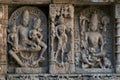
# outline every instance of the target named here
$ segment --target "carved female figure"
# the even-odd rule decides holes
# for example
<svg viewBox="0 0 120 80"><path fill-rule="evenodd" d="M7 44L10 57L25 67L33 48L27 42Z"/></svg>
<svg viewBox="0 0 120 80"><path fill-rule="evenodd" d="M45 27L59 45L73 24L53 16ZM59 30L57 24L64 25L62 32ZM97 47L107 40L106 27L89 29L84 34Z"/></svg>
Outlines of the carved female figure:
<svg viewBox="0 0 120 80"><path fill-rule="evenodd" d="M23 66L22 62L21 61L16 54L18 51L18 39L17 34L16 30L17 32L16 28L17 30L16 26L15 21L10 31L8 32L10 32L8 36L8 42L11 46L11 50L10 48L9 53L14 59L16 59L18 63L22 66Z"/></svg>
<svg viewBox="0 0 120 80"><path fill-rule="evenodd" d="M19 50L18 49L18 38L16 32L16 24L14 23L11 29L10 31L9 29L10 34L8 36L8 43L12 46L12 50L15 51Z"/></svg>
<svg viewBox="0 0 120 80"><path fill-rule="evenodd" d="M43 55L43 54L47 48L47 45L42 41L43 35L41 33L42 30L40 28L41 20L39 19L38 18L34 24L33 29L29 31L29 36L33 43L32 45L33 47L31 48L35 49L33 48L40 50L41 50L41 54L39 60L36 62L42 61L40 60L44 60Z"/></svg>
<svg viewBox="0 0 120 80"><path fill-rule="evenodd" d="M61 64L64 64L64 60L63 62L64 56L64 52L66 51L64 51L66 47L67 40L67 36L65 30L66 30L66 26L64 24L64 19L61 15L59 19L59 24L60 25L56 26L56 35L58 39L58 45L57 50L55 56L55 58L56 60L60 52L61 56Z"/></svg>

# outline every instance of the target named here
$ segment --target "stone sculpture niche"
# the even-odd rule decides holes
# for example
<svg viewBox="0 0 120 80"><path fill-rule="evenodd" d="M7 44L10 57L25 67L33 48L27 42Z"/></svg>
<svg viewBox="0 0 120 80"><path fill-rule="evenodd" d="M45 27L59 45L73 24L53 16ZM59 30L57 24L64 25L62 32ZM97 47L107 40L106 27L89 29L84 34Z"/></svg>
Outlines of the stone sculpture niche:
<svg viewBox="0 0 120 80"><path fill-rule="evenodd" d="M50 26L51 24L50 29L50 45L51 49L50 62L50 73L64 73L73 72L74 70L74 49L73 51L74 46L73 43L74 39L73 34L74 36L73 31L73 14L74 10L72 5L63 5L61 4L57 5L53 4L55 5L50 5L50 17L51 21Z"/></svg>
<svg viewBox="0 0 120 80"><path fill-rule="evenodd" d="M79 31L79 35L77 33L75 34L79 36L79 37L75 38L75 40L79 39L78 43L79 42L80 44L76 46L79 46L79 51L78 53L76 49L76 56L75 58L76 70L78 74L81 69L81 72L97 72L95 71L102 72L111 72L112 64L111 66L110 55L112 54L109 54L109 50L108 50L111 45L107 42L108 40L108 35L109 37L107 29L110 25L109 26L110 21L109 17L106 15L101 11L97 9L91 8L88 9L86 9L80 12L78 20ZM87 12L88 10L89 12L89 13ZM76 41L74 41L76 42L78 41Z"/></svg>
<svg viewBox="0 0 120 80"><path fill-rule="evenodd" d="M18 9L14 12L13 12L9 20L8 35L8 40L7 38L8 44L8 52L11 57L17 62L20 67L18 68L16 68L16 73L37 73L46 72L47 70L47 68L43 66L48 65L46 63L47 54L45 54L47 49L47 31L43 31L46 30L47 30L47 22L46 17L42 11L37 8L31 7L23 7ZM45 64L43 64L41 63L45 62ZM40 65L41 64L41 67Z"/></svg>

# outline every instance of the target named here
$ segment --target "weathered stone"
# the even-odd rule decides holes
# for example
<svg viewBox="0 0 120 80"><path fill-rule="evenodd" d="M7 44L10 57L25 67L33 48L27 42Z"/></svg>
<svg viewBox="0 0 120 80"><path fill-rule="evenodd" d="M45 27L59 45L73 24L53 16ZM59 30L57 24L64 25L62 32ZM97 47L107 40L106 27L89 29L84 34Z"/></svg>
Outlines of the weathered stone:
<svg viewBox="0 0 120 80"><path fill-rule="evenodd" d="M74 43L73 41L74 37L73 26L73 22L74 14L73 16L74 10L74 9L72 5L68 4L51 4L50 7L50 17L51 21L50 28L51 26L50 32L50 36L51 34L50 39L51 43L50 45L51 49L50 62L50 73L73 73L75 68L74 61L74 51L73 47L74 49L73 43Z"/></svg>
<svg viewBox="0 0 120 80"><path fill-rule="evenodd" d="M120 0L0 0L0 80L119 80L120 78L120 26L120 4Z"/></svg>
<svg viewBox="0 0 120 80"><path fill-rule="evenodd" d="M42 66L43 68L43 66L39 64L42 63L44 59L47 65L47 60L45 60L45 57L48 58L45 54L43 58L43 55L46 51L47 47L48 46L44 43L48 41L46 40L47 36L47 32L43 31L47 29L47 24L46 17L42 11L37 8L31 7L26 7L28 6L20 8L14 12L9 20L8 38L7 40L9 47L8 53L11 57L15 59L18 64L22 67L20 72L20 69L17 69L17 73L22 72L25 73L25 72L28 73L32 72L28 70L31 68L38 68L38 72L41 72L38 67ZM25 67L24 69L25 66L27 71L25 71ZM32 73L34 73L36 72L36 69L35 70L35 72ZM19 18L16 18L17 16ZM45 72L48 70L44 71ZM14 17L15 15L16 17ZM29 69L27 69L28 67ZM19 12L21 13L18 13Z"/></svg>

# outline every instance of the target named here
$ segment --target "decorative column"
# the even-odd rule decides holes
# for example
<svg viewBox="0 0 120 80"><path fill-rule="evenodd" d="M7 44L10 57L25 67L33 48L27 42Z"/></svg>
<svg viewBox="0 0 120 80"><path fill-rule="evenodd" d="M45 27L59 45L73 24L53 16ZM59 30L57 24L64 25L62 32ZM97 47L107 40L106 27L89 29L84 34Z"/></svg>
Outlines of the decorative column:
<svg viewBox="0 0 120 80"><path fill-rule="evenodd" d="M116 63L116 73L120 73L120 4L117 4L115 8L117 9L115 9L116 11L115 16L117 20L116 33L116 51L117 55L116 53L117 58Z"/></svg>
<svg viewBox="0 0 120 80"><path fill-rule="evenodd" d="M74 8L72 4L51 4L50 7L50 32L49 30L50 34L50 53L49 72L52 73L73 73L75 71L74 56L74 25L73 21L74 17Z"/></svg>
<svg viewBox="0 0 120 80"><path fill-rule="evenodd" d="M6 37L7 39L6 30L8 23L8 6L6 5L0 5L0 80L5 80L5 75L7 72L7 49L6 48L7 46Z"/></svg>
<svg viewBox="0 0 120 80"><path fill-rule="evenodd" d="M6 37L7 39L6 30L8 23L8 5L0 5L0 74L6 74L7 72L7 49L6 48L7 46Z"/></svg>

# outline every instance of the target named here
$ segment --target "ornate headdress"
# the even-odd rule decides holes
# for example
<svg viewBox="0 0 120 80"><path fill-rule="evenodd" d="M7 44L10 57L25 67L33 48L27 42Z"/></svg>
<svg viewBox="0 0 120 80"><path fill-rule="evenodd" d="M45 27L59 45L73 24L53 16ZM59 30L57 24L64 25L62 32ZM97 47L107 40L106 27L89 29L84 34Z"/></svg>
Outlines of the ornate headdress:
<svg viewBox="0 0 120 80"><path fill-rule="evenodd" d="M91 18L91 21L90 22L95 25L98 26L98 15L95 11Z"/></svg>

